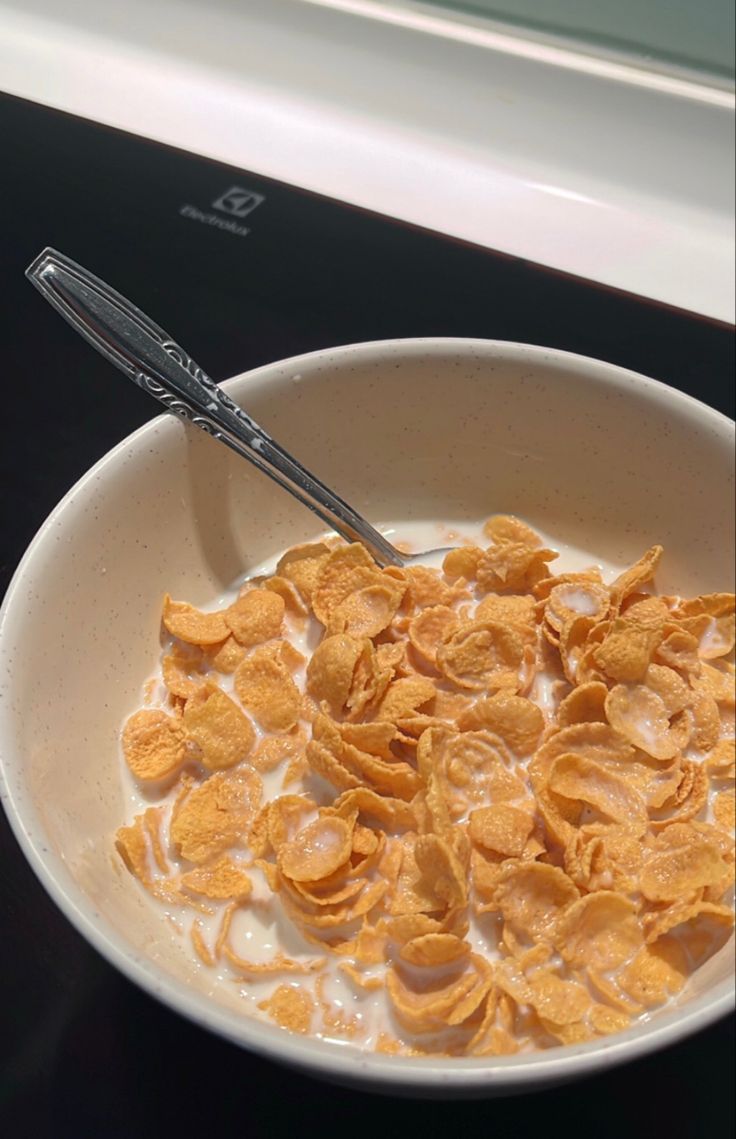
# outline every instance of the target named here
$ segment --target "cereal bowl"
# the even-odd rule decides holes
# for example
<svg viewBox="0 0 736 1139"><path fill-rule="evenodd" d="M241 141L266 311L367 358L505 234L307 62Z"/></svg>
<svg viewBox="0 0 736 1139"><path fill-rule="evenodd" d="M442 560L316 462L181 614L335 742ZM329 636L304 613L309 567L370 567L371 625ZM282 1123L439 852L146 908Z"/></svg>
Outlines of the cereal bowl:
<svg viewBox="0 0 736 1139"><path fill-rule="evenodd" d="M158 667L161 600L165 593L208 608L240 579L289 547L316 539L322 525L269 480L197 430L165 415L149 423L110 452L74 487L42 526L14 576L1 613L0 646L7 667L0 694L3 801L19 843L44 886L71 922L115 967L170 1007L243 1047L324 1078L382 1092L446 1097L507 1095L570 1080L656 1050L707 1025L733 1007L733 944L726 944L695 972L673 1001L608 1037L531 1052L474 1057L392 1056L291 1032L246 1013L237 990L201 964L115 854L114 836L128 809L130 793L120 756L120 726L141 702L142 685ZM659 593L689 596L727 590L733 579L733 424L718 413L653 380L589 359L535 347L489 341L425 339L374 343L319 352L267 366L229 381L225 388L273 435L371 520L399 538L413 526L440 521L458 531L495 513L517 515L562 546L618 568L628 566L656 541L667 551L656 577Z"/></svg>

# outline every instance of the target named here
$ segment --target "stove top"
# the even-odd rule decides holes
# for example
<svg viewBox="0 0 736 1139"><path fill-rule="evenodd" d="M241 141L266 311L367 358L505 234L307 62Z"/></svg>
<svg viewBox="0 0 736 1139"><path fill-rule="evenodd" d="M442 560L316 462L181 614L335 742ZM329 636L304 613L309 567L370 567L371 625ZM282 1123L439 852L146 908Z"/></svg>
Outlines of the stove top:
<svg viewBox="0 0 736 1139"><path fill-rule="evenodd" d="M15 99L0 96L4 158L0 204L0 286L5 399L0 457L3 592L23 551L50 509L85 470L116 442L159 411L158 404L116 374L41 301L22 274L42 246L53 245L107 280L168 330L218 380L275 359L327 346L391 337L466 336L532 342L598 357L655 377L733 416L733 334L727 326L346 206L277 182ZM249 1136L276 1135L327 1119L332 1129L353 1129L356 1109L377 1127L410 1125L428 1136L492 1125L503 1133L594 1131L598 1136L651 1135L653 1127L673 1139L713 1133L732 1120L733 1019L727 1019L668 1051L566 1088L487 1104L437 1103L382 1099L325 1086L250 1056L188 1024L140 992L102 960L60 916L26 865L2 816L0 820L0 1003L6 1030L0 1043L0 1129L19 1136L150 1136L240 1128Z"/></svg>

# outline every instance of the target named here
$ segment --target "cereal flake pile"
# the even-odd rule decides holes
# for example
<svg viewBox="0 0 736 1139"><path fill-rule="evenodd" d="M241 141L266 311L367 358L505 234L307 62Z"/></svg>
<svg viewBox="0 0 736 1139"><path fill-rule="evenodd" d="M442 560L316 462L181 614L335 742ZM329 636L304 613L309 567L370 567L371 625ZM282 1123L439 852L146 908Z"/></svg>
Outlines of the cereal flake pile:
<svg viewBox="0 0 736 1139"><path fill-rule="evenodd" d="M204 963L227 971L244 986L270 981L259 1009L281 1026L401 1054L494 1055L580 1042L622 1030L643 1013L667 1002L731 934L734 867L734 596L716 593L689 600L654 595L652 581L663 550L657 546L608 585L596 569L554 576L549 568L556 555L520 520L499 514L485 524L488 548L465 545L447 554L441 571L422 567L379 569L362 546L331 541L293 548L279 562L274 575L248 581L231 606L214 613L164 599L163 700L148 686L148 704L123 727L123 751L130 770L154 804L117 832L116 846L127 867L156 898L189 914L192 947ZM251 961L234 942L236 913L276 905L293 925L307 951ZM330 976L362 1000L380 993L385 1003L380 1030L369 1036L359 1000L339 1008L327 997ZM311 629L314 650L306 658L292 643Z"/></svg>

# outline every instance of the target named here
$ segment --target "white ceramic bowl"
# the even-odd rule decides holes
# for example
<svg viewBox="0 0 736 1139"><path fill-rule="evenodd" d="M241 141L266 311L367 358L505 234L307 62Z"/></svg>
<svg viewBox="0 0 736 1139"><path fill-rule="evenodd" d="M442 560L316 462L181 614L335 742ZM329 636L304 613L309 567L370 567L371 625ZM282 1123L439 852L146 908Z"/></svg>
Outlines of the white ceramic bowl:
<svg viewBox="0 0 736 1139"><path fill-rule="evenodd" d="M103 955L143 988L200 1024L252 1050L331 1079L389 1091L443 1096L504 1094L563 1081L649 1052L709 1024L733 1003L733 952L727 946L694 977L674 1006L629 1030L600 1042L499 1059L421 1060L375 1055L290 1034L242 1015L227 985L215 989L113 853L112 836L124 815L117 733L157 662L160 601L165 590L196 603L210 602L251 565L320 531L321 524L269 480L195 429L165 415L142 428L109 453L75 486L42 526L14 577L2 610L0 732L5 806L19 842L40 880L68 918ZM619 564L633 561L655 540L667 550L658 586L687 593L731 588L732 573L733 424L713 410L652 380L603 363L555 351L505 343L445 339L382 342L325 351L264 367L228 382L227 390L308 466L377 523L426 518L475 521L497 511L516 513L559 539Z"/></svg>

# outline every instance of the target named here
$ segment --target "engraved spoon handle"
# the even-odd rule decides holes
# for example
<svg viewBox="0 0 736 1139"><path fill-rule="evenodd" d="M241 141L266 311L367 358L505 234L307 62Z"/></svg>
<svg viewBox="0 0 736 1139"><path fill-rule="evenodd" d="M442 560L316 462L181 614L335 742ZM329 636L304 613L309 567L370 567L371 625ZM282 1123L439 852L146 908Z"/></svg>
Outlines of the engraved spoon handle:
<svg viewBox="0 0 736 1139"><path fill-rule="evenodd" d="M381 565L403 566L407 560L361 516L289 454L227 396L171 338L134 305L79 264L51 248L46 248L26 270L26 276L58 312L95 348L139 386L162 402L167 408L214 437L257 466L348 541L361 541Z"/></svg>

